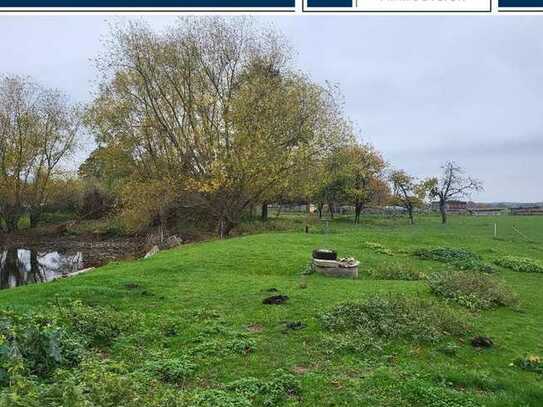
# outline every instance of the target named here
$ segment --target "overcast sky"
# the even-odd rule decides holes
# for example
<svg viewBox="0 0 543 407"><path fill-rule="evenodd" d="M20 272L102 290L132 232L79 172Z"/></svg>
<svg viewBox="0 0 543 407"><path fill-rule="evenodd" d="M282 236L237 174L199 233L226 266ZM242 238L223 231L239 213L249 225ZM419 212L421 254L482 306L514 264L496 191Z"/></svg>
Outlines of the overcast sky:
<svg viewBox="0 0 543 407"><path fill-rule="evenodd" d="M471 174L483 180L486 190L471 198L482 201L543 201L543 21L541 17L517 16L290 16L260 18L274 23L284 32L297 53L296 64L319 82L327 80L337 83L345 94L346 112L360 130L361 139L376 146L393 166L421 177L438 174L441 163L452 158ZM101 40L108 31L108 23L119 18L104 16L0 16L0 72L30 75L45 85L60 88L78 102L88 102L96 72L92 60L101 49ZM149 16L145 19L158 28L167 25L174 17Z"/></svg>

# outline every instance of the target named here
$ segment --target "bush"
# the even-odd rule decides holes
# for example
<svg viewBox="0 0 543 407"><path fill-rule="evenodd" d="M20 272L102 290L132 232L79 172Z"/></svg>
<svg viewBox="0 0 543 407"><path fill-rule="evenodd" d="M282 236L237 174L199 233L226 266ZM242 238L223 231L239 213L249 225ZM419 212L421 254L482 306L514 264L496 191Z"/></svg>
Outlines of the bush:
<svg viewBox="0 0 543 407"><path fill-rule="evenodd" d="M42 377L47 377L58 367L71 367L77 365L82 358L84 350L87 344L84 338L70 331L52 316L47 316L40 314L22 314L11 311L1 310L0 315L0 385L7 385L11 375L27 375Z"/></svg>
<svg viewBox="0 0 543 407"><path fill-rule="evenodd" d="M460 270L474 270L488 273L492 273L496 271L494 267L490 264L483 262L480 256L472 252L465 249L461 249L444 247L439 247L428 249L422 248L414 251L414 255L425 260L432 260L453 265Z"/></svg>
<svg viewBox="0 0 543 407"><path fill-rule="evenodd" d="M394 263L386 265L378 269L369 270L369 274L373 279L384 280L405 280L410 281L421 280L425 278L425 274L417 270L413 269L410 265Z"/></svg>
<svg viewBox="0 0 543 407"><path fill-rule="evenodd" d="M389 339L401 338L421 342L434 342L451 335L458 336L465 334L467 330L466 326L457 315L446 307L426 300L399 295L377 296L371 297L362 302L349 302L340 304L321 316L322 323L325 329L335 332L352 332L357 335L374 336Z"/></svg>
<svg viewBox="0 0 543 407"><path fill-rule="evenodd" d="M509 256L505 256L495 260L495 263L500 266L510 269L517 272L543 273L543 264L533 259L524 257Z"/></svg>
<svg viewBox="0 0 543 407"><path fill-rule="evenodd" d="M246 332L241 332L230 328L223 324L221 319L214 320L204 319L205 324L200 333L200 334L193 339L198 344L190 351L194 354L213 356L217 356L229 354L238 354L243 355L253 352L256 348L256 341Z"/></svg>
<svg viewBox="0 0 543 407"><path fill-rule="evenodd" d="M514 365L522 369L538 373L543 375L543 358L535 355L531 355L523 358L519 358L514 361Z"/></svg>
<svg viewBox="0 0 543 407"><path fill-rule="evenodd" d="M300 390L297 378L292 374L284 370L279 369L272 374L270 380L265 381L250 377L237 380L226 385L226 389L242 396L252 401L257 401L256 405L260 405L272 407L280 405L286 400L289 395L297 394Z"/></svg>
<svg viewBox="0 0 543 407"><path fill-rule="evenodd" d="M17 313L13 311L5 310L0 311L0 385L7 383L12 376L48 378L57 368L72 368L77 366L93 346L100 346L109 345L120 334L122 329L130 323L124 315L105 308L83 306L82 302L75 302L65 306L61 306L46 315L38 313Z"/></svg>
<svg viewBox="0 0 543 407"><path fill-rule="evenodd" d="M428 282L431 289L435 294L451 300L472 310L489 309L516 304L518 300L515 294L501 282L490 276L480 273L470 273L462 271L447 271L432 273L428 278Z"/></svg>
<svg viewBox="0 0 543 407"><path fill-rule="evenodd" d="M132 324L130 320L126 315L104 307L93 307L87 306L79 301L75 301L61 308L61 317L65 325L75 332L87 338L91 346L109 346L113 340L120 335L122 331L127 330Z"/></svg>
<svg viewBox="0 0 543 407"><path fill-rule="evenodd" d="M147 362L145 366L145 370L158 376L164 382L176 384L181 384L192 375L196 367L196 365L183 356L182 358L165 359Z"/></svg>
<svg viewBox="0 0 543 407"><path fill-rule="evenodd" d="M219 356L229 354L237 354L244 355L253 352L256 348L256 341L246 335L239 334L237 337L231 338L222 338L205 341L196 346L192 351L195 354L211 356Z"/></svg>
<svg viewBox="0 0 543 407"><path fill-rule="evenodd" d="M224 389L216 389L198 390L194 392L190 398L189 406L214 407L248 407L256 405L260 406L271 407L283 405L289 396L299 393L299 384L297 378L292 374L280 369L274 372L269 380L260 380L252 377L239 379L224 386Z"/></svg>
<svg viewBox="0 0 543 407"><path fill-rule="evenodd" d="M112 196L102 188L101 188L96 185L88 185L82 193L81 200L79 207L79 215L85 219L99 219L103 217L112 210L114 201Z"/></svg>
<svg viewBox="0 0 543 407"><path fill-rule="evenodd" d="M251 407L253 404L247 398L242 395L233 394L217 389L209 389L200 391L194 393L189 402L191 406L198 407Z"/></svg>

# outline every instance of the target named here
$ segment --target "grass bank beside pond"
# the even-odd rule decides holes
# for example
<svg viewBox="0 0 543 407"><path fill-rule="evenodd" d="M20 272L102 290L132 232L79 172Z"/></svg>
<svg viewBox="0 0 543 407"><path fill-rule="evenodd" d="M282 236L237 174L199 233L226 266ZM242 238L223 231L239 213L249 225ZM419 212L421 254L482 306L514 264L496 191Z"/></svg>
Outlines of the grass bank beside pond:
<svg viewBox="0 0 543 407"><path fill-rule="evenodd" d="M374 218L357 226L342 218L327 225L312 225L310 232L277 232L243 236L227 240L196 243L169 250L145 260L112 263L87 274L42 285L26 286L0 292L0 307L15 311L0 316L0 405L12 406L117 406L295 406L540 406L543 399L543 368L538 370L537 356L543 356L543 273L521 273L495 265L496 259L509 255L543 262L543 217L451 217L449 225L441 225L435 217L420 218L415 226L408 225L405 219ZM461 268L458 262L428 260L412 255L416 248L465 249L482 262L494 265L496 272L487 275L517 294L517 304L480 310L432 293L425 279L430 274ZM361 261L359 280L335 279L314 274L303 276L313 249L319 247L335 248L340 256L354 256ZM9 359L5 352L15 346L6 331L21 338L18 343L43 343L31 352L20 349L22 357ZM476 336L490 337L494 345L488 349L472 346L471 339ZM281 294L290 298L282 305L264 305L263 298ZM43 316L21 321L15 315L40 312ZM57 347L49 356L51 343ZM494 223L498 233L494 239Z"/></svg>

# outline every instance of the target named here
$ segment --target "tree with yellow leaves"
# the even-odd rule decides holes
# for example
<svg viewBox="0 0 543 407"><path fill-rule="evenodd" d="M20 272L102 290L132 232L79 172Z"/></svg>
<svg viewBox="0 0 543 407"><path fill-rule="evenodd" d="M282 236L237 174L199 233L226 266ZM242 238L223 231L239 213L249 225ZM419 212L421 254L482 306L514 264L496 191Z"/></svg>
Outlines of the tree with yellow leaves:
<svg viewBox="0 0 543 407"><path fill-rule="evenodd" d="M40 218L42 209L48 199L48 186L60 167L61 162L71 155L76 145L79 127L79 113L77 108L69 104L66 97L58 91L44 88L27 77L12 76L0 77L0 217L9 232L16 230L20 217L25 214L29 214L31 227L35 226Z"/></svg>
<svg viewBox="0 0 543 407"><path fill-rule="evenodd" d="M181 205L205 210L216 223L218 235L224 238L239 221L242 211L250 205L261 202L295 169L303 165L309 170L310 163L349 137L339 108L332 91L312 83L309 79L290 68L288 48L276 33L255 28L248 19L194 18L186 17L163 33L157 33L140 23L132 23L127 27L113 31L109 51L99 60L104 78L100 84L98 95L90 107L87 117L99 143L109 148L116 146L128 151L133 160L131 181L139 195L147 187L159 193L166 189L159 206ZM140 213L134 206L156 206L135 197L125 200L125 210ZM126 189L126 197L131 195L129 184Z"/></svg>

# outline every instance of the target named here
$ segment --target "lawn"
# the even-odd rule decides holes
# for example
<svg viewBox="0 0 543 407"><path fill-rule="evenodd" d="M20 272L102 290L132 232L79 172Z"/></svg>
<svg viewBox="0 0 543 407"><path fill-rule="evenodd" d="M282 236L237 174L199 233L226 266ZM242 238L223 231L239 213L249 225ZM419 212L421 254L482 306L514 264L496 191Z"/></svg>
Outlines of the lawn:
<svg viewBox="0 0 543 407"><path fill-rule="evenodd" d="M281 232L250 235L224 240L191 244L163 252L150 259L113 263L87 274L42 285L20 287L0 292L0 306L22 312L30 311L57 312L67 300L79 300L88 305L109 309L134 323L108 344L91 348L96 357L91 367L84 363L62 369L63 375L32 379L17 388L11 387L8 405L28 405L31 398L37 405L87 397L83 395L66 399L66 389L79 386L78 381L93 380L98 383L85 389L96 406L179 405L239 406L256 405L347 406L478 406L540 406L543 402L543 374L513 366L511 362L528 355L543 355L543 274L514 272L500 267L495 275L518 294L520 305L473 312L454 303L445 304L470 325L466 335L444 338L427 344L403 338L385 339L332 333L324 329L321 316L342 301L363 301L371 296L395 293L446 303L432 294L425 281L379 280L369 272L403 267L427 274L447 270L451 265L412 256L412 249L438 247L465 248L479 255L488 263L501 256L512 255L543 261L543 217L450 217L450 225L441 225L436 217L420 217L416 225L408 225L406 219L370 218L355 226L346 218L312 226L309 232ZM314 248L319 247L336 248L340 256L354 256L361 261L359 280L335 279L314 274L302 276ZM141 367L156 359L186 361L191 369L180 381L141 373ZM483 350L474 348L469 341L476 334L491 337L495 346ZM261 300L272 294L288 294L289 300L283 305L264 305ZM51 390L46 396L35 395L64 380L62 397ZM301 322L300 329L287 329L288 322ZM195 397L175 399L174 394L189 394Z"/></svg>

